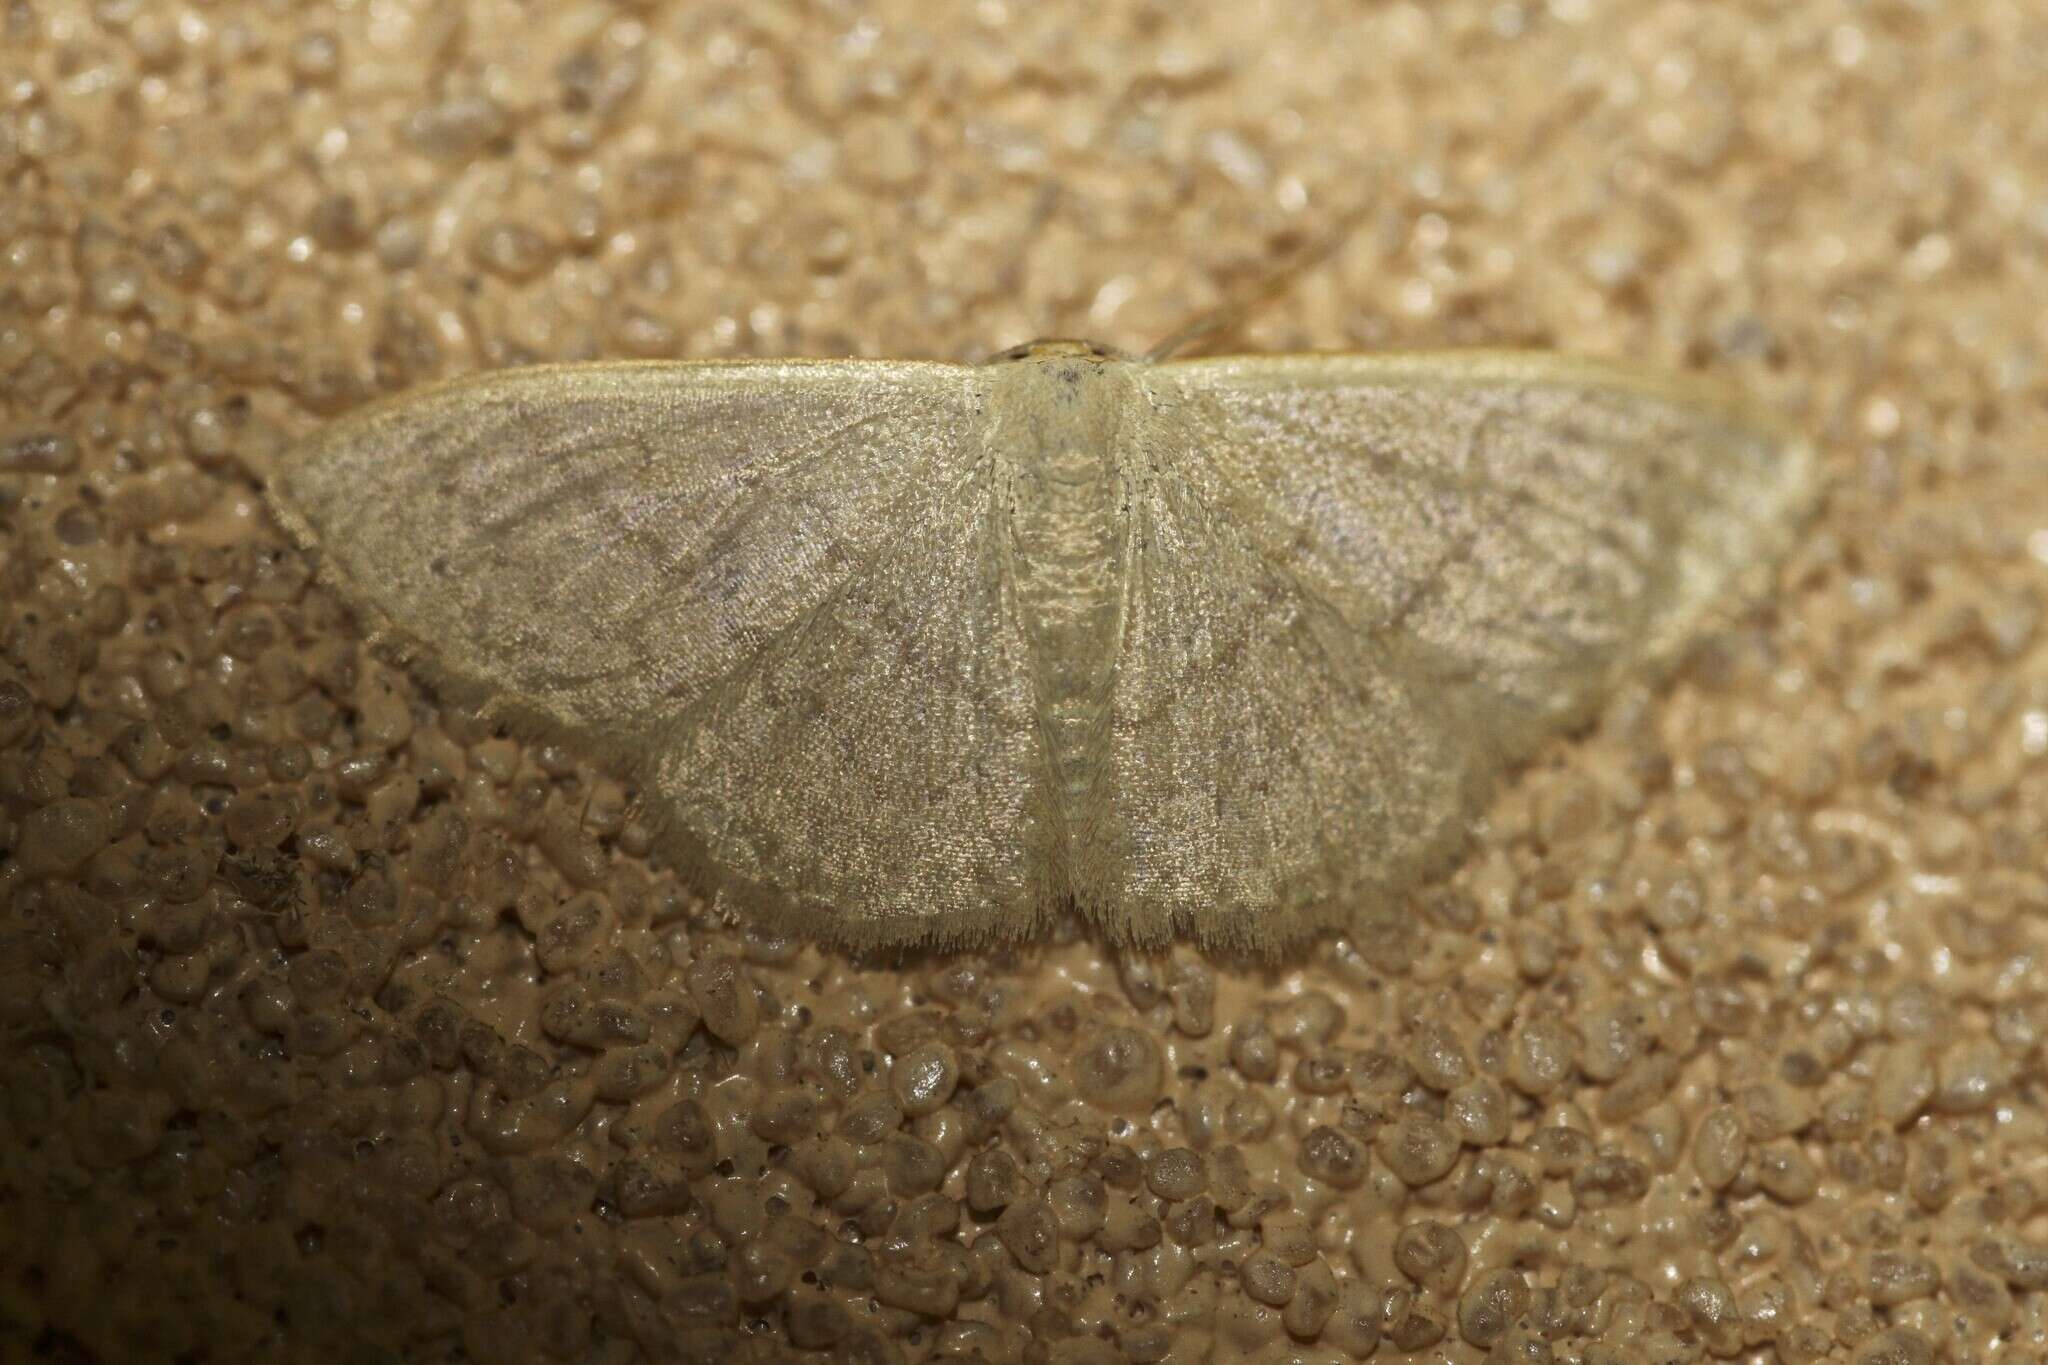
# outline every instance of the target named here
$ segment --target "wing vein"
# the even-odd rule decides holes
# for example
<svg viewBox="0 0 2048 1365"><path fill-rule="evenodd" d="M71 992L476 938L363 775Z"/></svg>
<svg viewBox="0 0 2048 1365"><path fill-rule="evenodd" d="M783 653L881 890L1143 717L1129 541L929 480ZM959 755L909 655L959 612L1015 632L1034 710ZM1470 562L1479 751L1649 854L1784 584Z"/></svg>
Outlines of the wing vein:
<svg viewBox="0 0 2048 1365"><path fill-rule="evenodd" d="M864 584L891 549L900 548L896 540L878 534L874 548L845 574L837 584L796 618L762 642L760 647L709 686L702 687L703 698L684 709L677 717L677 733L683 733L700 721L715 699L713 694L743 687L775 657L800 648L812 631L853 589ZM919 490L914 487L889 504L887 512L875 521L878 530L895 525L895 512L916 497ZM972 467L933 500L941 506L974 480L978 467Z"/></svg>

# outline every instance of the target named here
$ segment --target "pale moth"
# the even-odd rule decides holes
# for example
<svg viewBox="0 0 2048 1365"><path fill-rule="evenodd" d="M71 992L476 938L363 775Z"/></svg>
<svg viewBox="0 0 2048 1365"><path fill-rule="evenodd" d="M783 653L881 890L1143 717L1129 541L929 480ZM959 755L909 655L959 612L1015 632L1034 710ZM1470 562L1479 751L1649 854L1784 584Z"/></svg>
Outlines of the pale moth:
<svg viewBox="0 0 2048 1365"><path fill-rule="evenodd" d="M1629 670L1671 655L1733 575L1784 551L1816 477L1807 445L1715 389L1602 363L1538 353L1476 352L1241 356L1148 362L1082 342L1041 342L972 365L847 360L563 365L486 373L375 403L322 430L286 456L270 488L274 509L373 633L397 645L433 687L528 734L574 744L634 780L667 855L744 918L850 947L953 945L1032 937L1075 908L1108 940L1270 950L1383 907L1452 860L1494 778L1540 739L1585 718Z"/></svg>

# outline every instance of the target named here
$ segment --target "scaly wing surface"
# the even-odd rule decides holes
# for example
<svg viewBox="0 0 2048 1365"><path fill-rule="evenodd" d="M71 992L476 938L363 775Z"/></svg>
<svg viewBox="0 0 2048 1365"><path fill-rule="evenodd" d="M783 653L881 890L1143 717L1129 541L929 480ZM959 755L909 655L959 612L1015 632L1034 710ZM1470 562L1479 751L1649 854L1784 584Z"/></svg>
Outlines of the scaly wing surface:
<svg viewBox="0 0 2048 1365"><path fill-rule="evenodd" d="M1134 531L1124 641L1105 723L1105 756L1083 897L1108 927L1151 941L1188 927L1209 940L1262 948L1337 922L1446 863L1497 773L1545 735L1585 717L1625 671L1673 650L1737 571L1782 552L1812 491L1814 462L1805 447L1713 390L1597 363L1537 355L1475 354L1239 358L1166 363L1150 376L1152 417L1130 429Z"/></svg>
<svg viewBox="0 0 2048 1365"><path fill-rule="evenodd" d="M1057 822L1025 634L990 526L997 483L982 465L918 493L917 514L871 571L849 580L678 730L665 747L658 787L707 845L741 911L862 946L925 943L953 945L1026 936L1064 907L1066 888L1053 874Z"/></svg>
<svg viewBox="0 0 2048 1365"><path fill-rule="evenodd" d="M919 363L762 362L538 367L484 376L385 401L328 428L288 455L273 483L272 504L374 631L396 641L436 685L540 735L578 740L644 783L652 812L683 861L738 868L762 912L816 935L857 944L956 939L997 932L1042 912L1032 845L1001 822L1033 807L1039 765L1014 624L980 546L982 387L973 368ZM961 820L980 820L972 839L950 833Z"/></svg>

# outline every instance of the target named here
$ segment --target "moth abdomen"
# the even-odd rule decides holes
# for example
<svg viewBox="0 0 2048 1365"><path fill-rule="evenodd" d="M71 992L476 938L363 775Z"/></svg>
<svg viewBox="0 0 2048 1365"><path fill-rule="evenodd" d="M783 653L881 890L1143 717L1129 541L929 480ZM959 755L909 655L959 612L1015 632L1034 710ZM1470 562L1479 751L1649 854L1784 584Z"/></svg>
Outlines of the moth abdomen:
<svg viewBox="0 0 2048 1365"><path fill-rule="evenodd" d="M1085 804L1096 768L1089 750L1098 742L1109 676L1114 664L1128 554L1127 500L1116 454L1118 431L1131 386L1127 364L1080 363L1055 355L1006 365L996 375L1011 420L992 427L990 436L1010 489L1007 531L1016 597L1028 640L1041 724L1056 785L1055 801L1071 830Z"/></svg>

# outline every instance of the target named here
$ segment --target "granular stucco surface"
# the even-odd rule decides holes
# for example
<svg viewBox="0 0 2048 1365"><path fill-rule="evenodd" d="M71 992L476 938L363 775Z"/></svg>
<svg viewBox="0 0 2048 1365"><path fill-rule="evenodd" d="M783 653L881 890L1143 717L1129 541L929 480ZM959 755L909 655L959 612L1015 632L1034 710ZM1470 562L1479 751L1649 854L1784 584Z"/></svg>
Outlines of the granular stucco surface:
<svg viewBox="0 0 2048 1365"><path fill-rule="evenodd" d="M1072 4L218 4L0 3L0 1280L0 1357L68 1361L1201 1361L2033 1361L2048 1353L2048 1138L2039 1079L2048 1019L2048 658L2040 623L2048 534L2043 252L2048 245L2048 18L2026 3ZM1234 339L1257 350L1526 343L1731 377L1812 433L1832 488L1790 563L1658 687L1637 686L1509 785L1457 874L1279 969L1253 969L1184 952L1115 961L1083 939L1000 954L861 963L717 922L654 862L630 790L574 752L514 743L380 660L262 510L277 451L359 401L437 376L548 358L765 355L978 357L1036 335L1079 334L1138 351L1344 223L1343 241Z"/></svg>

